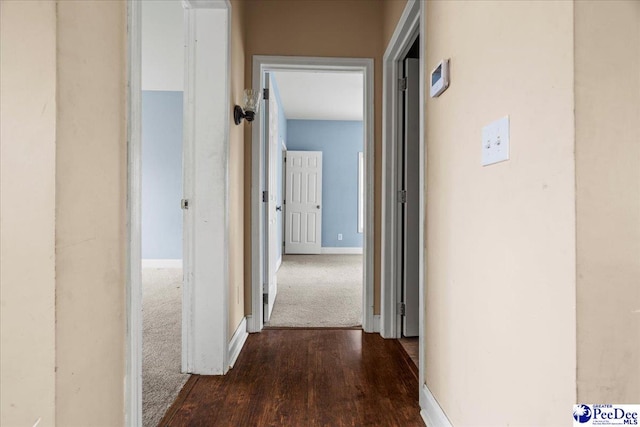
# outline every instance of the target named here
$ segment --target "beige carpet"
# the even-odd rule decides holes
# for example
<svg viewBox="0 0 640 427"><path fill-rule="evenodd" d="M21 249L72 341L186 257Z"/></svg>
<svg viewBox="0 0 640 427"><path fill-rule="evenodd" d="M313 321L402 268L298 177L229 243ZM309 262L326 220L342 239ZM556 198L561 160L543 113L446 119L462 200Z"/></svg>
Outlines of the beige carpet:
<svg viewBox="0 0 640 427"><path fill-rule="evenodd" d="M363 259L362 255L285 255L277 275L278 285L278 292L268 327L345 327L360 326L362 322L362 291Z"/></svg>
<svg viewBox="0 0 640 427"><path fill-rule="evenodd" d="M167 269L146 268L142 269L143 318L143 427L156 427L167 409L174 401L189 375L181 373L181 315L182 269Z"/></svg>

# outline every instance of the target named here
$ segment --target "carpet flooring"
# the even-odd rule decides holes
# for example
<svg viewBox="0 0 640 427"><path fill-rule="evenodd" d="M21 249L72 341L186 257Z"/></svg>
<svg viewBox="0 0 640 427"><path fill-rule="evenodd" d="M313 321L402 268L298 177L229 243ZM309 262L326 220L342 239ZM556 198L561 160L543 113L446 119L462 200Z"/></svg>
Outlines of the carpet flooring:
<svg viewBox="0 0 640 427"><path fill-rule="evenodd" d="M277 274L278 291L271 317L268 323L268 327L353 327L362 325L362 293L363 259L362 255L285 255L281 266Z"/></svg>
<svg viewBox="0 0 640 427"><path fill-rule="evenodd" d="M156 427L167 409L174 401L189 375L181 373L181 315L182 269L174 269L142 268L143 320L143 427Z"/></svg>

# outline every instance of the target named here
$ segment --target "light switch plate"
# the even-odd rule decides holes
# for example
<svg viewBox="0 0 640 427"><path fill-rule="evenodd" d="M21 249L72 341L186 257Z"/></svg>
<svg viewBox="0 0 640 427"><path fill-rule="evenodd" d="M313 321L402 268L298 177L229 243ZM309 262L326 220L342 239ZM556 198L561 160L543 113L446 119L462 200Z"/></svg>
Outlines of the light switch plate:
<svg viewBox="0 0 640 427"><path fill-rule="evenodd" d="M509 116L505 116L484 127L482 131L482 165L485 166L508 160L509 158Z"/></svg>

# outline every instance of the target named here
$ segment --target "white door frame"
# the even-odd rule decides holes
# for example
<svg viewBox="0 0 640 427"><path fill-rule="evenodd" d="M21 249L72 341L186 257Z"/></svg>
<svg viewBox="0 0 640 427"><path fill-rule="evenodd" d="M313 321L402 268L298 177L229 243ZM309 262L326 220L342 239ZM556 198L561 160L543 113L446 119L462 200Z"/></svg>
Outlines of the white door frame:
<svg viewBox="0 0 640 427"><path fill-rule="evenodd" d="M183 302L183 338L183 359L189 372L208 374L224 374L228 369L228 307L227 303L228 283L228 172L230 104L229 72L230 68L230 19L231 7L228 0L182 0L185 13L186 54L185 63L184 142L187 147L186 164L214 170L207 175L195 174L185 188L193 191L183 197L190 199L191 220L186 222L185 250L191 266L184 265L185 271L191 270L191 278L185 278ZM142 424L142 300L141 277L141 70L142 55L141 48L141 1L128 0L128 106L127 129L128 146L127 187L127 224L126 264L127 356L125 387L125 426L138 426ZM217 57L210 52L223 52ZM207 78L212 74L219 77L215 79ZM219 184L211 187L210 181ZM194 96L203 93L209 96Z"/></svg>
<svg viewBox="0 0 640 427"><path fill-rule="evenodd" d="M142 425L142 297L141 274L141 175L142 155L141 126L141 97L142 93L141 76L142 2L129 0L127 5L128 17L127 46L128 50L128 87L127 100L128 106L127 129L127 154L128 158L127 173L127 219L126 270L127 350L125 386L125 426L130 427Z"/></svg>
<svg viewBox="0 0 640 427"><path fill-rule="evenodd" d="M363 329L367 332L374 332L373 297L373 260L374 224L373 220L374 148L373 58L327 58L313 57L253 56L253 89L261 89L262 76L265 72L290 71L323 71L362 72L364 77L364 115L363 119L364 131L365 178L365 215L363 293ZM263 173L265 155L263 136L261 131L262 114L257 114L252 126L252 154L251 227L252 243L251 252L252 274L251 278L252 288L252 313L248 322L249 332L260 332L263 327L263 300L264 224L265 209L261 194L264 188Z"/></svg>

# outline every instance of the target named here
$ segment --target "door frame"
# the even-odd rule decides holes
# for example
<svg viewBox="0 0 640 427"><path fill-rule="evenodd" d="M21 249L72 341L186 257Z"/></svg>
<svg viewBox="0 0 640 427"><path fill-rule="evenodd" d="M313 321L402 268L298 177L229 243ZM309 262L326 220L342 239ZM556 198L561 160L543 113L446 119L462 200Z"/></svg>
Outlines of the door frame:
<svg viewBox="0 0 640 427"><path fill-rule="evenodd" d="M183 339L182 356L190 373L223 374L229 370L228 335L228 270L227 266L228 242L228 150L230 115L230 39L231 5L229 0L182 0L185 17L185 72L183 141L191 150L183 165L199 161L200 167L219 168L215 178L220 182L218 186L203 185L204 177L194 176L189 185L193 192L182 197L192 199L190 209L200 205L202 209L193 209L193 219L185 221L185 250L191 251L190 266L183 262L184 271L191 269L193 276L190 280L185 279L183 302L183 319L190 319L189 325L183 325ZM141 135L142 3L136 0L127 0L127 55L128 59L127 128L127 216L126 243L126 315L127 319L125 385L125 426L138 426L142 424L142 298L141 271L141 192L142 140ZM211 217L224 223L222 230L216 230L209 224ZM205 154L217 154L222 161L208 164ZM203 92L221 96L195 98L195 94ZM196 262L200 259L218 259L219 263ZM205 78L212 72L220 78L214 80ZM212 132L212 126L219 126L223 132ZM220 52L218 56L211 55L211 51ZM209 20L216 25L207 25Z"/></svg>
<svg viewBox="0 0 640 427"><path fill-rule="evenodd" d="M252 80L253 88L262 88L262 80L264 72L291 71L326 71L359 72L363 73L364 87L364 114L363 118L365 165L365 209L363 288L363 328L365 332L375 332L373 308L374 301L373 278L373 263L374 221L373 217L374 183L374 109L373 58L340 58L318 57L276 56L253 56ZM264 222L265 209L261 196L264 186L263 177L265 154L261 123L263 119L261 113L256 115L252 128L251 232L252 239L251 246L251 279L252 313L248 319L248 328L250 332L260 332L264 326L263 317L263 287L264 241L265 237Z"/></svg>

